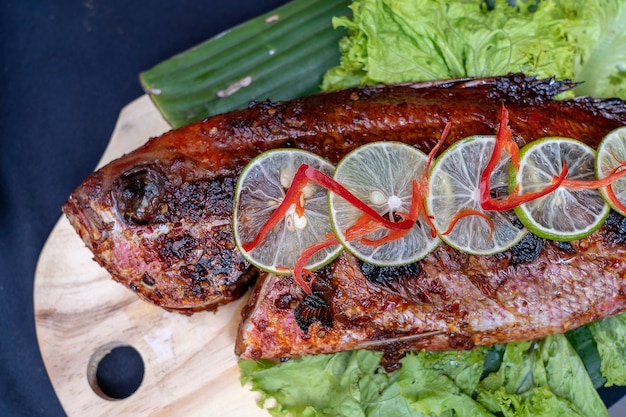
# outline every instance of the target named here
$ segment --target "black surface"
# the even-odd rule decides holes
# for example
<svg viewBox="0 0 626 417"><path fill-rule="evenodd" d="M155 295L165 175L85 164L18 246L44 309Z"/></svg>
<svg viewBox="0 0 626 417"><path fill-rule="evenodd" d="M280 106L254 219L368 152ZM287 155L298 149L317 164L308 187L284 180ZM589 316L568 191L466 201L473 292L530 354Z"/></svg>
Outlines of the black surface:
<svg viewBox="0 0 626 417"><path fill-rule="evenodd" d="M61 214L60 207L68 195L95 166L108 142L120 109L143 93L137 78L139 72L228 28L283 4L285 0L124 1L120 0L70 2L72 1L0 1L0 343L0 416L63 416L64 412L54 393L39 353L35 332L33 306L33 282L38 255L53 226ZM603 395L609 404L620 398L623 390L603 390Z"/></svg>
<svg viewBox="0 0 626 417"><path fill-rule="evenodd" d="M122 399L127 398L137 391L142 383L145 371L143 360L139 352L131 346L119 346L114 348L98 362L95 374L96 384L103 394L112 399Z"/></svg>

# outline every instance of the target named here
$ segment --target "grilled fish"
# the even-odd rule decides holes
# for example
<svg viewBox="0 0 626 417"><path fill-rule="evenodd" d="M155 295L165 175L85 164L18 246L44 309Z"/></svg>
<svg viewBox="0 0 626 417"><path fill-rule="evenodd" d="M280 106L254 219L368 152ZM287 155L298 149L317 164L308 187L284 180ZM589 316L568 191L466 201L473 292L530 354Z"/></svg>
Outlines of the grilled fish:
<svg viewBox="0 0 626 417"><path fill-rule="evenodd" d="M114 279L132 289L139 296L168 310L190 314L196 311L213 309L241 296L259 276L258 272L250 266L236 249L231 230L232 199L238 174L248 161L265 150L282 147L295 147L308 150L335 162L355 147L371 141L392 140L407 142L427 153L435 144L449 121L452 127L443 148L468 135L494 133L498 124L500 106L505 103L510 115L510 125L516 141L522 146L526 141L549 135L574 137L594 146L611 130L626 123L626 107L621 100L597 100L585 97L557 101L553 97L575 86L573 82L527 77L517 73L508 76L476 79L471 78L396 85L370 86L320 94L284 102L252 102L248 108L214 116L150 139L145 145L92 173L70 196L62 209L99 264L108 270ZM353 268L342 271L349 275Z"/></svg>

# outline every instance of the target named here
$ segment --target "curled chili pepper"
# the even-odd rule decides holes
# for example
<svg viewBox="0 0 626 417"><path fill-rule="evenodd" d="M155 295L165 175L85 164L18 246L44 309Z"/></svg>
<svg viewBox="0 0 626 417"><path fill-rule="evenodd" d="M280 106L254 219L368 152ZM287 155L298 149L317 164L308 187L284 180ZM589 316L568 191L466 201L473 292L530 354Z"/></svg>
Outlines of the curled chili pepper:
<svg viewBox="0 0 626 417"><path fill-rule="evenodd" d="M519 148L512 138L512 133L509 126L509 112L503 104L501 110L501 119L494 146L490 159L481 175L480 182L480 204L482 209L488 211L505 211L510 210L520 205L544 196L556 190L564 181L568 173L567 163L564 163L563 168L559 176L554 178L551 184L538 191L519 194L519 184L514 188L513 192L506 197L501 199L494 199L491 195L491 176L499 161L503 151L506 151L511 157L511 162L516 169L519 170Z"/></svg>

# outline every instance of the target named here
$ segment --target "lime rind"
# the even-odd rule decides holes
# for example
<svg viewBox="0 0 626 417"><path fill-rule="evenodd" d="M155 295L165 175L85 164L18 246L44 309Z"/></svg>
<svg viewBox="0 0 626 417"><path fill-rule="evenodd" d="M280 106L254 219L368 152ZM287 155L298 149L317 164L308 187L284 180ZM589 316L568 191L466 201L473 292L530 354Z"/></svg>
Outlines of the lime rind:
<svg viewBox="0 0 626 417"><path fill-rule="evenodd" d="M488 135L477 135L465 138L457 142L445 151L436 159L431 167L429 179L429 193L426 200L426 208L442 240L452 248L474 255L492 255L507 250L519 242L528 231L516 225L516 215L511 211L484 211L480 205L480 179L493 151L496 136ZM490 178L492 194L503 195L508 193L508 168L511 158L503 155ZM449 234L444 235L457 213L462 208L471 209L488 217L493 223L493 233L490 237L491 229L489 223L480 216L474 215L461 218Z"/></svg>
<svg viewBox="0 0 626 417"><path fill-rule="evenodd" d="M600 228L609 213L610 207L597 190L574 190L564 187L561 187L545 196L523 204L515 208L515 212L522 223L537 236L556 241L569 241L584 238ZM565 160L568 166L568 180L595 180L595 150L583 143L570 138L556 137L546 137L528 144L520 150L520 170L514 173L514 184L519 184L519 193L535 192L551 184L554 178L560 174Z"/></svg>
<svg viewBox="0 0 626 417"><path fill-rule="evenodd" d="M419 180L424 172L428 158L424 153L415 148L400 142L386 141L364 145L348 153L336 166L334 179L348 189L358 198L381 215L389 217L391 213L409 213L412 201L412 183L414 179ZM345 233L348 228L353 225L363 213L341 197L333 193L329 193L329 202L331 223L336 235L347 250L361 260L379 266L396 266L416 262L432 251L441 241L436 237L432 237L429 226L420 218L409 232L401 238L378 245L369 245L362 243L361 239L347 240ZM389 232L384 227L366 236L373 240L382 238Z"/></svg>
<svg viewBox="0 0 626 417"><path fill-rule="evenodd" d="M262 226L282 201L297 169L303 164L307 164L331 176L334 168L329 162L318 156L307 151L292 149L277 149L262 153L251 161L243 170L237 182L233 208L233 230L235 242L239 250L247 261L262 270L287 276L304 250L316 243L326 240L328 233L332 233L328 218L327 190L310 182L304 207L305 225L293 223L302 220L291 213L272 228L260 244L249 252L243 249L242 245L253 240L257 235ZM342 250L342 245L333 245L314 254L305 264L306 269L313 271L331 262Z"/></svg>
<svg viewBox="0 0 626 417"><path fill-rule="evenodd" d="M600 179L604 178L611 174L611 171L620 165L618 161L626 161L626 126L623 126L608 133L603 139L598 147L596 154L596 177ZM615 196L622 204L626 204L626 177L623 177L612 183L611 187ZM607 193L607 187L603 187L599 189L600 193L605 200L612 208L623 216L626 216L626 211L614 203Z"/></svg>

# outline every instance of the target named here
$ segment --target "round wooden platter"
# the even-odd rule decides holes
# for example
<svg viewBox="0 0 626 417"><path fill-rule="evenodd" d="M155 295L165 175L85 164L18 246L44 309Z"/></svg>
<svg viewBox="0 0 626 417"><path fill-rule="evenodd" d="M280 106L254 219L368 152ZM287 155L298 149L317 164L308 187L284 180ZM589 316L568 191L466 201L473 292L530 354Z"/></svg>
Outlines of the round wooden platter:
<svg viewBox="0 0 626 417"><path fill-rule="evenodd" d="M242 300L220 308L216 313L204 312L188 316L167 312L139 299L129 290L112 280L108 273L93 260L91 252L86 248L67 220L61 217L49 237L40 255L35 277L34 302L37 337L46 368L57 395L68 416L191 416L268 416L267 412L256 406L256 394L239 384L239 370L234 352L234 344ZM141 145L149 138L167 131L169 127L148 97L144 96L131 103L122 110L109 144L100 162L99 166ZM138 389L127 398L115 400L107 397L98 386L94 376L98 361L116 346L132 346L141 356L145 369L143 379Z"/></svg>

